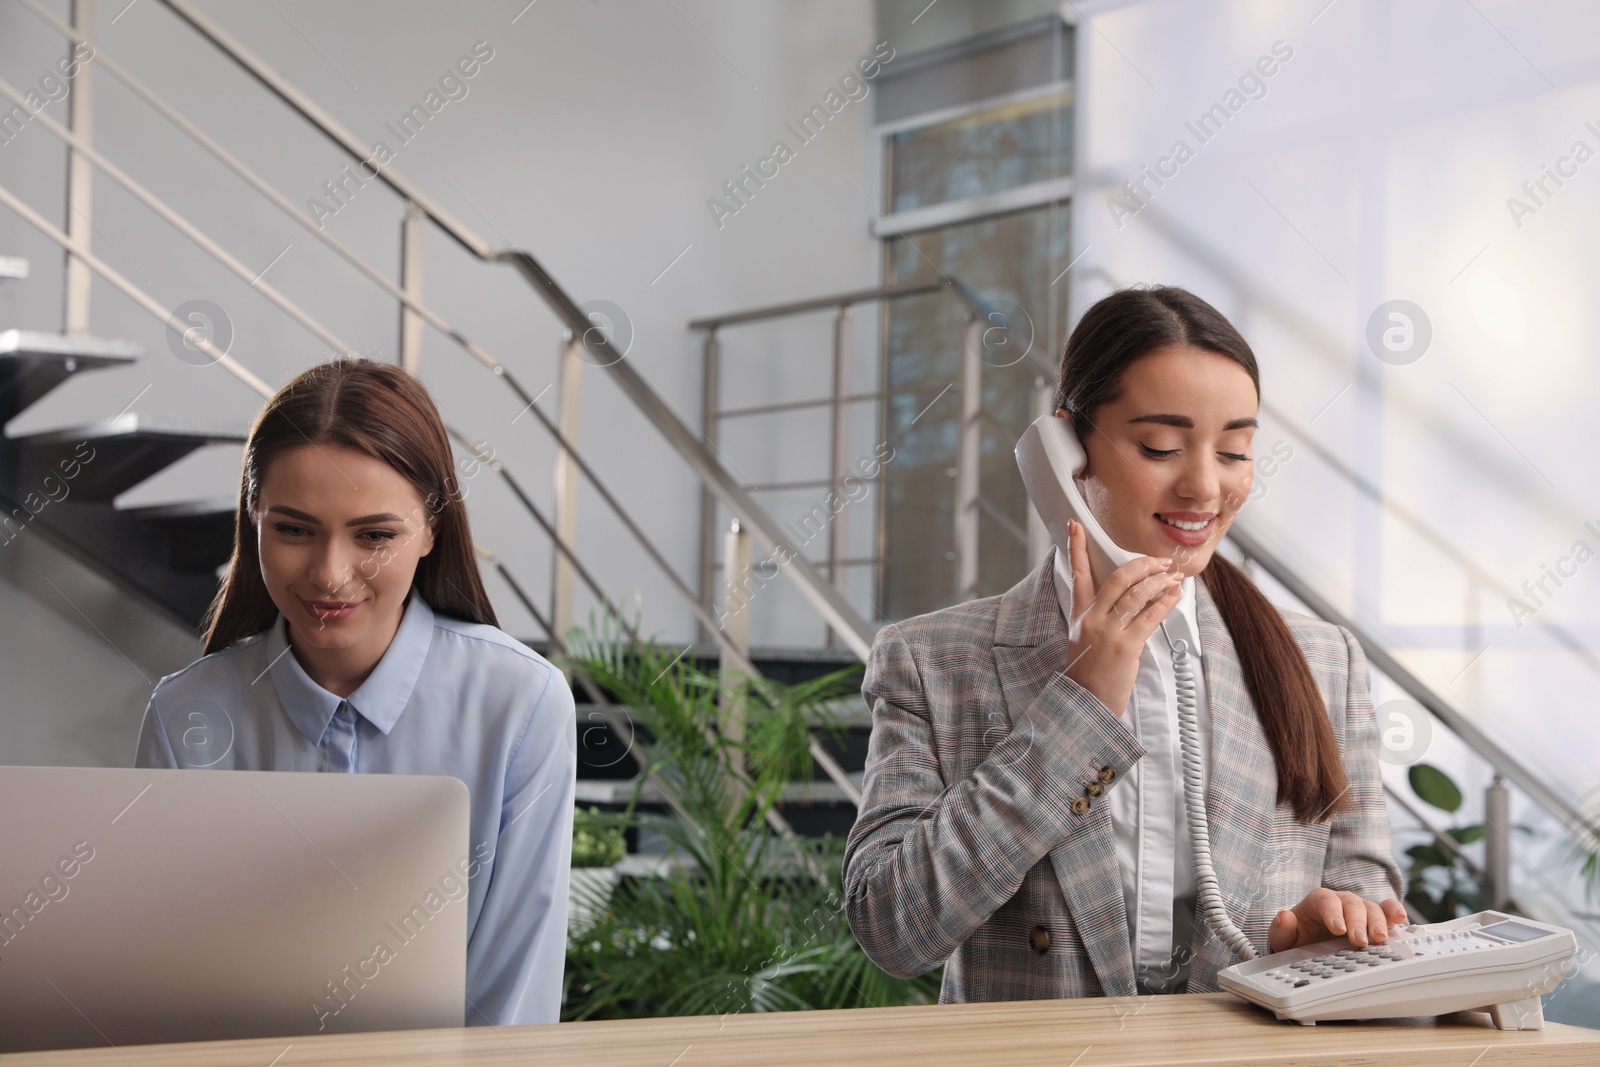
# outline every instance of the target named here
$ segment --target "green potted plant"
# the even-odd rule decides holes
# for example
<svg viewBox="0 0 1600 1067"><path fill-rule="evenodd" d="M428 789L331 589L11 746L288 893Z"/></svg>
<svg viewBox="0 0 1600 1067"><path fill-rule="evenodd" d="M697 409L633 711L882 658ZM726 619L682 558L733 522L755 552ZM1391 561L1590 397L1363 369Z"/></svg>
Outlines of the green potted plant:
<svg viewBox="0 0 1600 1067"><path fill-rule="evenodd" d="M626 853L625 835L622 821L594 806L575 809L571 867L569 889L569 928L586 926L607 906L616 880L616 866Z"/></svg>
<svg viewBox="0 0 1600 1067"><path fill-rule="evenodd" d="M1427 922L1440 922L1483 909L1485 892L1480 877L1463 859L1437 840L1432 839L1407 848L1406 855L1411 860L1406 876L1406 903ZM1464 799L1461 790L1449 775L1431 764L1419 763L1409 768L1408 777L1413 791L1422 801L1448 814L1453 814L1461 808ZM1478 824L1446 828L1442 832L1460 847L1482 840L1484 827Z"/></svg>
<svg viewBox="0 0 1600 1067"><path fill-rule="evenodd" d="M754 677L729 687L682 660L675 651L577 633L567 665L614 695L636 721L636 750L644 762L638 791L619 821L657 834L667 843L667 861L659 874L619 879L607 905L570 926L563 1019L596 1019L924 1003L937 999L938 971L909 980L893 978L870 962L848 929L840 893L841 842L835 839L807 840L777 832L770 818L785 783L813 776L809 744L813 720L827 720L825 702L859 689L859 667L795 686ZM670 798L665 815L638 809L645 776ZM744 709L739 728L730 730L726 710L734 702Z"/></svg>

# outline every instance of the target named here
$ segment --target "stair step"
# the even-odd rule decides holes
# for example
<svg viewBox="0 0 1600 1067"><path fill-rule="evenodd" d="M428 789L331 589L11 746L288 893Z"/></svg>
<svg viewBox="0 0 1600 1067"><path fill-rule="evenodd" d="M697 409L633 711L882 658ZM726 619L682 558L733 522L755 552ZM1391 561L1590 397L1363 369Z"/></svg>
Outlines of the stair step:
<svg viewBox="0 0 1600 1067"><path fill-rule="evenodd" d="M806 681L847 668L861 669L863 665L847 648L820 649L755 646L750 651L750 659L764 676L775 681L793 684ZM715 671L720 660L720 646L715 643L696 643L683 653L682 660L706 671ZM529 637L519 639L535 651L548 658L559 653L545 637ZM578 687L573 691L579 704L588 703L587 695Z"/></svg>
<svg viewBox="0 0 1600 1067"><path fill-rule="evenodd" d="M0 332L0 425L4 424L40 399L73 374L82 371L131 364L143 353L142 347L132 342L60 335L14 329Z"/></svg>
<svg viewBox="0 0 1600 1067"><path fill-rule="evenodd" d="M625 805L632 799L637 785L637 779L612 780L579 778L576 783L575 802L581 804ZM783 805L798 804L851 804L842 789L830 780L787 782L781 789L778 802ZM652 783L645 783L639 801L646 804L661 804L665 802L663 795ZM852 772L847 776L859 787L862 780L862 772Z"/></svg>
<svg viewBox="0 0 1600 1067"><path fill-rule="evenodd" d="M872 726L871 711L859 696L854 694L840 699L826 702L822 706L826 714L814 710L809 717L814 728L836 725L843 729L866 729ZM571 686L573 694L581 715L594 717L590 719L596 726L600 726L599 710L588 698L587 690L575 679ZM629 722L638 722L640 718L631 706L621 704L610 704L611 709Z"/></svg>
<svg viewBox="0 0 1600 1067"><path fill-rule="evenodd" d="M169 562L174 571L181 574L212 575L232 557L237 500L219 497L215 498L148 505L118 509L121 514L159 526L166 536L169 547Z"/></svg>
<svg viewBox="0 0 1600 1067"><path fill-rule="evenodd" d="M61 478L64 472L77 469L69 479L73 496L81 500L108 502L199 448L212 444L245 442L245 434L156 425L132 412L99 422L13 438L10 442L19 456L18 471L21 486L40 485L45 477Z"/></svg>
<svg viewBox="0 0 1600 1067"><path fill-rule="evenodd" d="M26 279L29 275L29 262L25 258L0 256L0 280L17 280Z"/></svg>

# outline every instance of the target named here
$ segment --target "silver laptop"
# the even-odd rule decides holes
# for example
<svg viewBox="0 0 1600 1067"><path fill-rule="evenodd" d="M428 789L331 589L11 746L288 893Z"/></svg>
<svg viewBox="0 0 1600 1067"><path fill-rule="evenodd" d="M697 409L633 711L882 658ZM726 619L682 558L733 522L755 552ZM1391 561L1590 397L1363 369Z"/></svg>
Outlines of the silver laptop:
<svg viewBox="0 0 1600 1067"><path fill-rule="evenodd" d="M427 1027L464 1025L469 839L469 790L455 778L370 774L0 767L0 1052Z"/></svg>

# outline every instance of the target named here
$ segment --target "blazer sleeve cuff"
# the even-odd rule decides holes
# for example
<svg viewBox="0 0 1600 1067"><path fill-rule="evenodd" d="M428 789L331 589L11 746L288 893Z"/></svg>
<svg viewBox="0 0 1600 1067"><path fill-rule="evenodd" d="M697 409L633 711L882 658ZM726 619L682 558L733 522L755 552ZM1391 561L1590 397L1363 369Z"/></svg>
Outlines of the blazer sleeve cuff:
<svg viewBox="0 0 1600 1067"><path fill-rule="evenodd" d="M1063 836L1082 828L1145 751L1119 718L1084 687L1063 673L1057 674L1015 724L1011 736L995 752L1029 778L1040 803L1040 814L1051 820Z"/></svg>

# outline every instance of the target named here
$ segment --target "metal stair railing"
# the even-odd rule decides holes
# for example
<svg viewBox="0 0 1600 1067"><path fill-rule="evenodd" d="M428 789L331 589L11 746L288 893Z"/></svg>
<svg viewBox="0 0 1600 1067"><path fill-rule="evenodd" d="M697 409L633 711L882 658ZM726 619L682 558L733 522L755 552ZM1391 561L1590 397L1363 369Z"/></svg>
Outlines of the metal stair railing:
<svg viewBox="0 0 1600 1067"><path fill-rule="evenodd" d="M1319 617L1349 630L1361 645L1371 663L1446 726L1493 767L1497 773L1510 780L1575 833L1582 835L1593 849L1600 850L1600 832L1572 805L1497 743L1489 735L1413 674L1365 629L1345 615L1294 572L1282 560L1236 523L1228 530L1227 538Z"/></svg>
<svg viewBox="0 0 1600 1067"><path fill-rule="evenodd" d="M406 200L408 214L420 211L478 259L512 266L562 319L575 337L613 371L624 391L721 497L755 529L782 543L782 533L735 484L631 366L623 366L608 342L529 253L494 249L391 168L383 168L381 180ZM341 256L411 312L439 330L508 384L572 460L699 616L703 613L699 597L690 592L640 527L504 365L336 239L316 228L283 196L96 47L96 62ZM356 159L368 158L350 133L201 14L177 0L165 5ZM242 279L253 280L250 272L220 246L72 132L43 114L45 127ZM176 332L184 333L187 324L63 231L56 228L7 189L0 187L0 202ZM796 559L795 579L828 621L847 634L857 655L864 659L873 631L821 582L806 560ZM338 337L270 286L256 285L264 297L336 351L351 350ZM196 347L265 397L273 391L247 368L203 338L188 337ZM812 754L824 771L855 802L860 791L827 751L813 739ZM30 0L18 0L53 28L80 45L90 40ZM503 464L491 464L547 533L552 530ZM725 658L750 675L760 674L744 653L713 628ZM576 555L562 537L555 538L556 551L568 562L576 565ZM534 616L559 645L565 641L540 613ZM481 448L459 431L451 430L456 439L481 455Z"/></svg>
<svg viewBox="0 0 1600 1067"><path fill-rule="evenodd" d="M377 169L377 179L418 210L479 261L510 264L539 295L571 333L610 371L618 386L713 491L770 550L785 549L794 557L788 569L803 593L830 626L839 631L861 659L865 659L875 632L790 544L780 528L722 468L716 457L623 357L536 259L524 250L497 250L390 165ZM372 149L215 22L185 0L159 1L357 162L372 158ZM518 391L525 403L532 401L498 364L494 370Z"/></svg>
<svg viewBox="0 0 1600 1067"><path fill-rule="evenodd" d="M721 424L726 419L818 407L828 408L828 476L823 479L766 486L767 490L825 487L844 495L848 470L845 410L851 404L878 402L880 428L889 396L917 393L916 389L849 393L853 361L853 309L869 301L886 303L914 296L945 294L956 300L967 313L962 335L960 417L957 451L953 534L957 561L955 598L959 602L978 594L978 512L985 511L996 517L1004 528L1029 546L1031 536L992 506L979 485L982 406L981 377L985 335L996 329L1005 330L1008 323L959 278L943 276L941 281L873 287L691 320L690 329L702 331L702 383L703 434L710 448L719 445ZM724 328L831 310L836 313L833 334L830 396L729 409L721 405L722 351L720 333ZM708 488L702 491L698 561L703 602L709 610L715 586L716 502ZM826 571L836 588L843 589L845 564L862 561L845 559L842 522L829 523ZM1042 372L1041 380L1053 380L1053 369L1029 347L1026 357ZM870 561L882 568L881 552ZM833 644L831 628L824 644ZM1043 550L1043 541L1031 546Z"/></svg>

